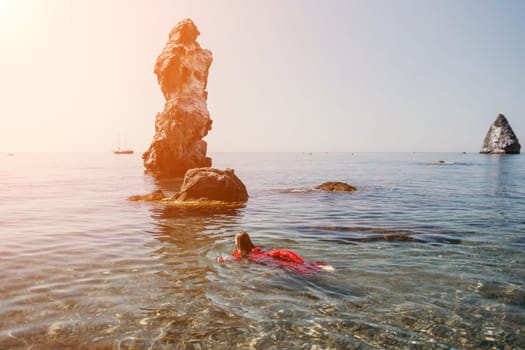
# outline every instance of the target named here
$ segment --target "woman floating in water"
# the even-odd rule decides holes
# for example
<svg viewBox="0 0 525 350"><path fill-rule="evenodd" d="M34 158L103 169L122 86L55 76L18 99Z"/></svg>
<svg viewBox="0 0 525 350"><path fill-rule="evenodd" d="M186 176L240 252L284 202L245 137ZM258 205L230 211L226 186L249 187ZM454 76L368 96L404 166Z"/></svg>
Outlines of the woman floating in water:
<svg viewBox="0 0 525 350"><path fill-rule="evenodd" d="M247 232L241 231L235 236L235 248L231 257L217 257L217 262L239 261L245 258L252 262L285 269L300 273L309 274L315 274L321 270L332 271L336 270L332 266L328 265L323 262L307 262L294 252L290 250L278 249L271 249L256 247L252 242Z"/></svg>

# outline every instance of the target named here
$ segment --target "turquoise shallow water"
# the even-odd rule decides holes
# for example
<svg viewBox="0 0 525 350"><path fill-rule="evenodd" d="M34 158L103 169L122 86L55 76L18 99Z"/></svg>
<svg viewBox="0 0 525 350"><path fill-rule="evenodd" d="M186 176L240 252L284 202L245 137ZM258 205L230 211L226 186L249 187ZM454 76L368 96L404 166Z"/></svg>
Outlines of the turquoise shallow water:
<svg viewBox="0 0 525 350"><path fill-rule="evenodd" d="M217 213L183 211L154 204L130 202L125 198L160 188L168 192L177 190L181 179L158 181L143 174L140 155L118 156L111 154L41 154L0 156L0 349L338 349L525 349L525 157L451 153L310 153L212 153L214 167L232 167L247 186L251 198L245 208ZM257 245L294 250L306 259L326 261L337 271L309 277L252 263L218 264L214 258L231 253L235 233L242 229L248 231ZM310 187L332 179L357 185L358 192L350 194L315 192ZM443 159L446 164L432 164Z"/></svg>

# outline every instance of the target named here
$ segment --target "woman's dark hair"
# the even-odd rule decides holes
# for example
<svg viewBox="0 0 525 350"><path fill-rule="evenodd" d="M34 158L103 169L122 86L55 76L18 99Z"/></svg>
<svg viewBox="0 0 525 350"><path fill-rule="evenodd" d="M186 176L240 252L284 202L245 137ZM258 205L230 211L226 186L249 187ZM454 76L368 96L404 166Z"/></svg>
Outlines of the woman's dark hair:
<svg viewBox="0 0 525 350"><path fill-rule="evenodd" d="M235 249L243 258L248 256L252 250L255 247L250 238L247 232L243 231L240 231L240 232L236 234L235 241Z"/></svg>

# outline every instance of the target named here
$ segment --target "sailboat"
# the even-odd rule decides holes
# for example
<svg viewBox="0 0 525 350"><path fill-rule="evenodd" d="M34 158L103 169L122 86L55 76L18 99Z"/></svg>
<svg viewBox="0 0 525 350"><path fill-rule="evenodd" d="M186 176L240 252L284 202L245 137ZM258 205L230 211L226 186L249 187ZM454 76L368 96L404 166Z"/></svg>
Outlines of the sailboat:
<svg viewBox="0 0 525 350"><path fill-rule="evenodd" d="M118 137L118 145L117 150L114 150L113 153L116 154L133 154L134 152L133 150L128 148L120 149L120 134Z"/></svg>

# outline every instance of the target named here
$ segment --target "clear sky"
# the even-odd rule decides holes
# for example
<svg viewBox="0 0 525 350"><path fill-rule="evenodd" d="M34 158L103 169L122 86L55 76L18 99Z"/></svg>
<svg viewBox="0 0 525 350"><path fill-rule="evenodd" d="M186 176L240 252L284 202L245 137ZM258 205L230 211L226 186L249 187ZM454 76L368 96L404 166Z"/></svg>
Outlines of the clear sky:
<svg viewBox="0 0 525 350"><path fill-rule="evenodd" d="M155 114L162 110L164 101L153 71L153 66L167 39L169 31L181 19L192 18L200 30L199 44L213 52L214 59L208 81L208 104L214 127L206 139L210 151L479 151L486 132L499 113L504 113L525 147L525 1L441 0L314 0L186 0L0 0L0 152L43 151L110 151L115 148L119 132L122 143L141 153L147 149L153 137Z"/></svg>

